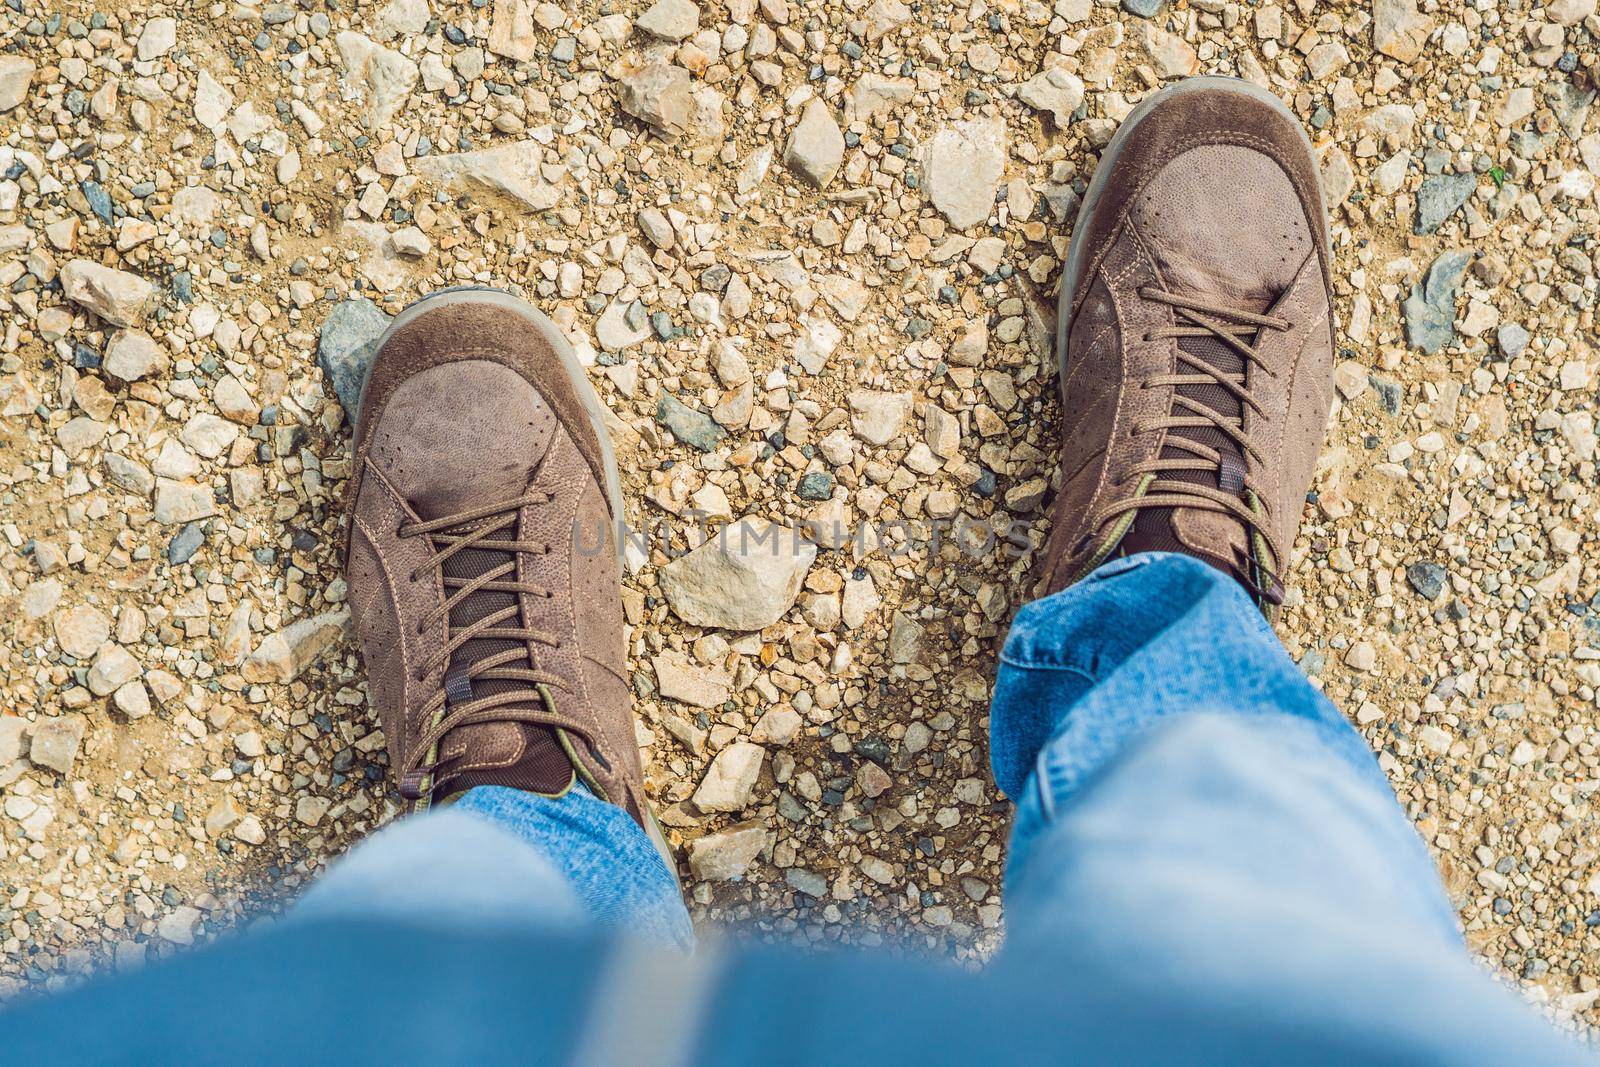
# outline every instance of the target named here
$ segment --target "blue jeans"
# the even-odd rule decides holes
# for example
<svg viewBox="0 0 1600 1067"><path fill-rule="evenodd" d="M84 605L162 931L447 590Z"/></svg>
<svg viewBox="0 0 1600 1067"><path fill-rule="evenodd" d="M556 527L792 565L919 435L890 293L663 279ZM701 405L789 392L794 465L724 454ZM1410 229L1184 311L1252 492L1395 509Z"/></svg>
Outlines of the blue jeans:
<svg viewBox="0 0 1600 1067"><path fill-rule="evenodd" d="M476 789L451 808L400 822L352 851L302 900L293 923L12 1013L6 1031L11 1049L81 1059L216 1058L225 1039L229 1059L359 1059L702 1064L863 1062L1000 1063L1587 1063L1585 1056L1470 962L1433 867L1363 740L1298 670L1235 582L1186 557L1147 554L1113 561L1076 586L1023 608L1005 646L990 719L994 779L1018 803L1007 873L1007 946L980 975L877 953L800 954L771 948L711 945L691 954L692 931L672 876L632 820L580 789L554 801L496 788ZM221 990L250 998L250 1011L223 1013L193 1005Z"/></svg>

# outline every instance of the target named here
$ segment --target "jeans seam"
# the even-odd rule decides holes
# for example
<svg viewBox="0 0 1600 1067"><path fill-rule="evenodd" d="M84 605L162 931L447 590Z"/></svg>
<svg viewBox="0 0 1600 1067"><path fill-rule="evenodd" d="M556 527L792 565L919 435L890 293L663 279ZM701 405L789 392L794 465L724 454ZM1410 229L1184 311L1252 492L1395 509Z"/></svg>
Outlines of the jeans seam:
<svg viewBox="0 0 1600 1067"><path fill-rule="evenodd" d="M1034 787L1038 792L1041 823L1048 825L1053 824L1056 819L1056 810L1054 784L1048 758L1050 747L1048 740L1036 756L1033 778Z"/></svg>
<svg viewBox="0 0 1600 1067"><path fill-rule="evenodd" d="M1092 685L1100 684L1100 680L1090 669L1077 663L1057 663L1041 661L1023 661L1002 654L1001 661L1003 666L1021 670L1063 672L1077 675Z"/></svg>

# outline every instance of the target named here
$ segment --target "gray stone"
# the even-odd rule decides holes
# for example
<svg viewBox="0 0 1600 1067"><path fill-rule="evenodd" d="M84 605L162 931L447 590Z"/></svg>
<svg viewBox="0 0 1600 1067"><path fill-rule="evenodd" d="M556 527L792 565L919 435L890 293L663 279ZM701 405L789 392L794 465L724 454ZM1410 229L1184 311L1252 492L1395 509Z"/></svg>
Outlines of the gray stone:
<svg viewBox="0 0 1600 1067"><path fill-rule="evenodd" d="M1429 178L1422 183L1417 195L1417 216L1413 230L1420 235L1432 235L1447 220L1466 203L1476 190L1478 182L1477 176L1472 174L1458 175L1442 175Z"/></svg>
<svg viewBox="0 0 1600 1067"><path fill-rule="evenodd" d="M827 879L822 875L797 866L785 870L785 882L798 892L816 898L821 898L827 895L828 887Z"/></svg>
<svg viewBox="0 0 1600 1067"><path fill-rule="evenodd" d="M1473 257L1473 253L1464 249L1444 253L1437 258L1403 304L1409 343L1431 356L1454 339L1455 299L1460 283Z"/></svg>
<svg viewBox="0 0 1600 1067"><path fill-rule="evenodd" d="M1167 0L1122 0L1121 5L1124 10L1131 14L1144 18L1153 18L1161 12Z"/></svg>
<svg viewBox="0 0 1600 1067"><path fill-rule="evenodd" d="M659 570L658 581L670 606L680 619L692 625L743 631L760 630L782 618L794 602L818 549L797 531L748 516L720 530L704 544Z"/></svg>
<svg viewBox="0 0 1600 1067"><path fill-rule="evenodd" d="M1436 563L1428 562L1419 562L1406 567L1407 581L1418 594L1431 601L1436 599L1442 594L1447 576L1445 569Z"/></svg>
<svg viewBox="0 0 1600 1067"><path fill-rule="evenodd" d="M376 351L377 341L389 324L391 318L366 297L352 297L341 302L329 313L321 332L318 348L318 359L324 373L330 381L350 420L354 422L358 413L360 394L366 372Z"/></svg>
<svg viewBox="0 0 1600 1067"><path fill-rule="evenodd" d="M180 565L190 560L204 543L205 539L204 530L199 523L191 522L182 527L171 539L167 549L168 562L174 566Z"/></svg>
<svg viewBox="0 0 1600 1067"><path fill-rule="evenodd" d="M657 421L671 432L679 442L705 452L711 452L727 434L708 414L686 406L668 394L663 392L658 403L656 414Z"/></svg>
<svg viewBox="0 0 1600 1067"><path fill-rule="evenodd" d="M1518 323L1506 323L1499 327L1497 333L1497 345L1503 356L1508 359L1515 359L1524 353L1530 341L1530 333Z"/></svg>
<svg viewBox="0 0 1600 1067"><path fill-rule="evenodd" d="M1547 89L1547 100L1560 126L1575 143L1582 138L1588 115L1596 96L1595 89L1587 89L1567 81L1562 80Z"/></svg>

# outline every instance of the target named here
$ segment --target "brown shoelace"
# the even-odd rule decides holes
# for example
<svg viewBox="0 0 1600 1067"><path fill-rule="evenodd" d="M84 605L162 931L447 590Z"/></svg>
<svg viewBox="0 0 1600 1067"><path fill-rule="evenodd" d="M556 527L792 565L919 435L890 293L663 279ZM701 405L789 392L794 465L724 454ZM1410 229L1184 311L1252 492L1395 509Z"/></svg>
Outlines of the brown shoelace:
<svg viewBox="0 0 1600 1067"><path fill-rule="evenodd" d="M478 591L486 590L548 598L554 594L543 587L515 580L517 553L547 554L549 544L492 536L516 525L522 507L552 502L550 494L532 491L516 499L399 527L399 537L427 536L436 552L410 576L413 582L437 571L448 596L418 623L419 634L442 618L445 622L446 640L418 669L414 677L420 682L441 666L448 666L457 650L474 639L499 639L516 643L514 647L479 658L462 668L448 669L441 688L424 708L424 719L431 725L417 740L400 778L400 793L413 801L430 794L441 764L436 749L445 736L459 727L486 722L515 722L571 728L555 715L550 690L565 688L557 677L533 667L528 642L559 648L562 642L552 634L514 624L521 612L517 603L492 612L465 627L450 626L451 609ZM509 553L509 560L469 579L444 574L444 564L456 554L474 548ZM472 682L479 679L521 683L481 697L472 696Z"/></svg>
<svg viewBox="0 0 1600 1067"><path fill-rule="evenodd" d="M1174 307L1178 323L1148 332L1144 341L1214 337L1236 351L1245 362L1242 375L1228 374L1180 345L1174 348L1181 372L1152 376L1139 382L1138 389L1173 387L1173 409L1167 416L1134 424L1133 435L1189 428L1213 428L1237 446L1241 454L1264 463L1262 452L1245 432L1242 417L1235 419L1175 390L1189 386L1218 386L1237 399L1244 410L1265 418L1264 410L1247 385L1251 367L1273 379L1277 376L1250 342L1262 329L1287 330L1293 325L1282 318L1260 314L1147 286L1138 291L1142 298ZM1269 496L1257 490L1237 456L1219 451L1183 435L1166 434L1164 445L1188 453L1186 457L1153 458L1130 468L1120 484L1139 481L1136 494L1107 505L1091 518L1089 529L1098 529L1113 519L1148 508L1184 508L1226 514L1242 523L1255 542L1254 574L1241 574L1255 594L1273 603L1282 601L1282 585L1276 571L1283 554L1270 528ZM1177 471L1211 474L1219 488L1193 481L1160 477Z"/></svg>

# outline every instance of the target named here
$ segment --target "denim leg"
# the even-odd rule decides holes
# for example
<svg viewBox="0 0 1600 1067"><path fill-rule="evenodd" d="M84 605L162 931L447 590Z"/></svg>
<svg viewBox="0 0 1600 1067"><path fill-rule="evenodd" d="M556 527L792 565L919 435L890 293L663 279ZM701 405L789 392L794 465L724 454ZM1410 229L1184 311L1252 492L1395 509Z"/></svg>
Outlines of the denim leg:
<svg viewBox="0 0 1600 1067"><path fill-rule="evenodd" d="M694 943L693 929L675 879L643 831L622 809L604 802L579 785L556 799L492 785L473 789L451 805L402 820L371 837L337 862L294 908L296 918L354 917L417 920L430 925L498 929L592 924L688 950Z"/></svg>
<svg viewBox="0 0 1600 1067"><path fill-rule="evenodd" d="M1432 864L1364 740L1302 675L1244 592L1229 577L1184 556L1145 554L1109 562L1083 582L1022 609L1007 640L991 713L995 779L1019 804L1007 872L1009 926L1015 934L1048 927L1160 965L1184 957L1186 944L1207 968L1234 959L1258 967L1278 954L1292 959L1320 936L1347 945L1397 927L1461 951L1454 916Z"/></svg>

